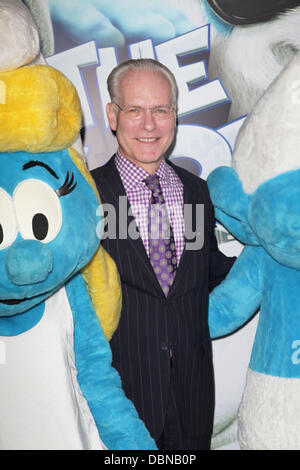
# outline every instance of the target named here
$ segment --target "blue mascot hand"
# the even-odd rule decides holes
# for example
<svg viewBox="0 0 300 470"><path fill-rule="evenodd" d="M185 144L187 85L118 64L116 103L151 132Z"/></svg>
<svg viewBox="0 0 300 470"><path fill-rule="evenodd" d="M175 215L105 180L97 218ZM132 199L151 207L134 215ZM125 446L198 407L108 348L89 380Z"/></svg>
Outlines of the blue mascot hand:
<svg viewBox="0 0 300 470"><path fill-rule="evenodd" d="M62 2L58 0L49 0L52 19L62 27L66 35L77 42L96 40L98 47L121 46L128 42L136 42L146 39L152 39L155 44L168 40L194 29L195 25L191 23L181 9L173 5L167 0L146 0L142 2L138 0L117 0L113 2L106 0L66 0Z"/></svg>
<svg viewBox="0 0 300 470"><path fill-rule="evenodd" d="M262 297L262 277L260 274L264 261L264 250L260 247L246 246L223 282L213 290L209 297L209 328L211 337L215 338L227 335L233 332L239 328L253 316L260 305Z"/></svg>

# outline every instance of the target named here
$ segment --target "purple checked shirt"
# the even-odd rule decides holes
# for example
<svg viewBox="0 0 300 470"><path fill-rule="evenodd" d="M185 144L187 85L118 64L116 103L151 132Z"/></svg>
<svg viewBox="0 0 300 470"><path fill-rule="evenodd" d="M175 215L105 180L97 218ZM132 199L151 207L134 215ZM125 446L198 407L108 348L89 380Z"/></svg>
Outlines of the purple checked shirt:
<svg viewBox="0 0 300 470"><path fill-rule="evenodd" d="M149 257L148 226L148 210L151 198L151 191L146 185L143 180L149 176L147 172L122 156L118 150L115 159L115 163L125 189L127 197L131 206L132 212L139 230L146 251ZM173 169L163 159L156 173L160 178L161 187L174 237L176 248L177 264L178 266L184 247L184 226L183 203L183 184Z"/></svg>

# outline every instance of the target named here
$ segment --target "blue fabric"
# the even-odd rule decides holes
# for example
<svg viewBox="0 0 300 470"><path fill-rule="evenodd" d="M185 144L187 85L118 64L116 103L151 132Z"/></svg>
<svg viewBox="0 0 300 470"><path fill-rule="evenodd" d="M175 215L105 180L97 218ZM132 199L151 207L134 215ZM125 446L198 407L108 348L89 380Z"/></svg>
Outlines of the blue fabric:
<svg viewBox="0 0 300 470"><path fill-rule="evenodd" d="M210 195L214 205L216 218L237 238L242 242L247 244L260 245L248 222L249 199L249 195L245 194L243 190L242 185L234 169L226 166L221 166L210 173L207 179Z"/></svg>
<svg viewBox="0 0 300 470"><path fill-rule="evenodd" d="M233 332L253 316L259 307L260 311L258 326L251 357L250 366L252 370L274 376L300 378L300 369L297 361L293 361L294 345L299 338L300 330L300 298L299 294L300 278L300 217L299 204L300 170L290 171L266 181L251 195L244 195L241 185L237 193L237 176L233 169L225 172L221 169L215 169L208 182L212 200L218 207L219 220L236 236L247 241L246 231L251 232L261 246L251 246L252 240L250 236L246 246L223 283L216 288L210 296L209 305L209 324L211 337L219 337Z"/></svg>
<svg viewBox="0 0 300 470"><path fill-rule="evenodd" d="M10 316L4 316L0 318L0 336L15 336L25 332L32 328L39 322L42 317L44 313L45 307L45 302L41 302L41 303L35 306L26 312Z"/></svg>
<svg viewBox="0 0 300 470"><path fill-rule="evenodd" d="M8 278L16 285L28 285L43 281L46 279L53 268L53 258L51 250L49 249L47 245L42 243L37 240L29 240L23 241L19 240L14 243L7 251L5 262ZM20 269L21 264L26 269ZM33 253L35 254L33 258Z"/></svg>
<svg viewBox="0 0 300 470"><path fill-rule="evenodd" d="M117 372L112 366L112 356L109 344L106 340L86 290L82 275L79 273L66 284L66 291L74 317L74 339L75 361L78 372L78 380L82 391L88 403L98 428L101 438L107 447L113 450L117 449L126 450L142 449L155 450L156 446L138 415L133 405L126 397L122 389L120 377Z"/></svg>
<svg viewBox="0 0 300 470"><path fill-rule="evenodd" d="M45 244L37 240L24 239L18 231L15 241L5 248L0 250L0 299L27 299L19 304L9 305L0 303L0 317L12 315L26 311L47 298L79 270L87 264L99 246L99 240L96 233L96 227L99 222L99 218L96 214L98 203L95 193L75 165L66 149L56 152L30 154L25 152L1 153L0 188L12 198L18 185L27 180L37 180L46 183L54 192L64 183L67 173L74 175L75 189L71 192L59 198L62 216L62 226L54 239ZM41 166L37 166L23 170L23 165L33 160L47 164L56 173L57 178ZM14 221L6 220L7 227ZM36 195L37 203L40 195ZM1 220L1 225L6 221Z"/></svg>

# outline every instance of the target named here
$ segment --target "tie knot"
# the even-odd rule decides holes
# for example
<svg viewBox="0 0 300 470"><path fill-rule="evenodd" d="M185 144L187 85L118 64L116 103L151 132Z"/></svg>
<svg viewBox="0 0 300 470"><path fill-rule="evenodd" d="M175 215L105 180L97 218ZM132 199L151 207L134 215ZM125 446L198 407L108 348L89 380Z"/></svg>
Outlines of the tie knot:
<svg viewBox="0 0 300 470"><path fill-rule="evenodd" d="M144 181L147 186L152 192L158 190L160 190L160 186L159 177L158 175L154 174L145 179Z"/></svg>
<svg viewBox="0 0 300 470"><path fill-rule="evenodd" d="M148 189L150 189L152 193L152 199L151 204L157 203L161 203L160 204L164 203L162 192L158 175L154 174L144 180L145 184L147 185Z"/></svg>

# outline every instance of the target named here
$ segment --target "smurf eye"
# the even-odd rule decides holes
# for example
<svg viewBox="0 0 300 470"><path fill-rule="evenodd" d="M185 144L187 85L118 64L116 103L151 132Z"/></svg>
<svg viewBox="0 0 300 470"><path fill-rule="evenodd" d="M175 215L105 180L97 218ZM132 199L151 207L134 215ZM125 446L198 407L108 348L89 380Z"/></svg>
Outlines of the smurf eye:
<svg viewBox="0 0 300 470"><path fill-rule="evenodd" d="M45 214L41 213L37 213L33 216L32 221L32 226L33 234L36 239L41 241L46 239L46 238L48 234L49 226L49 222Z"/></svg>
<svg viewBox="0 0 300 470"><path fill-rule="evenodd" d="M56 237L60 230L62 222L62 213L58 195L48 184L40 180L33 179L29 179L21 182L15 189L13 197L17 218L20 233L24 239L36 239L44 243L50 242Z"/></svg>
<svg viewBox="0 0 300 470"><path fill-rule="evenodd" d="M15 239L17 235L17 226L15 214L12 199L10 195L4 190L0 187L0 250L8 247Z"/></svg>

